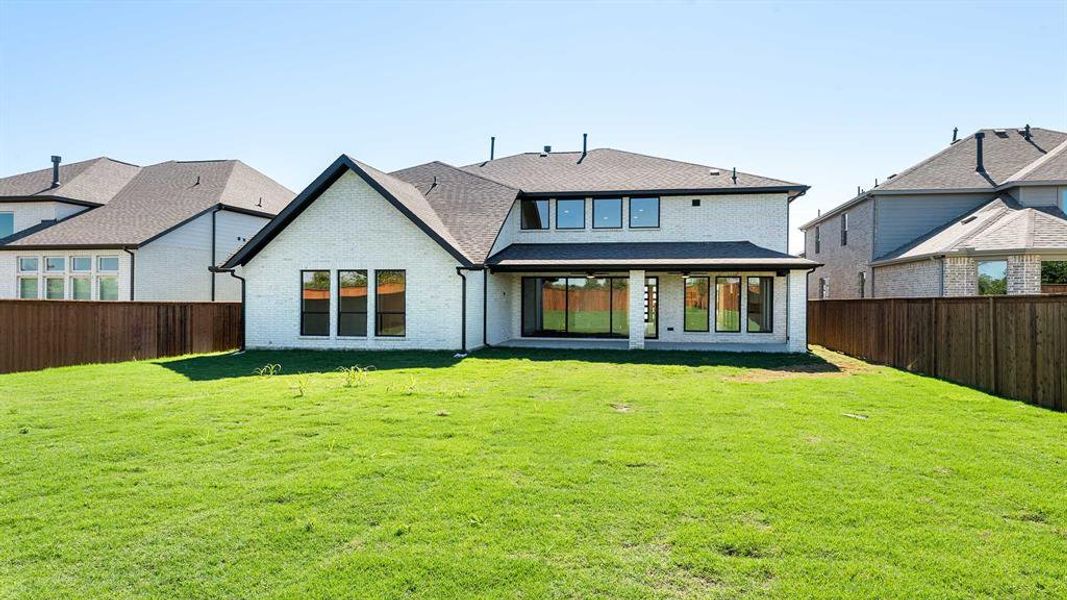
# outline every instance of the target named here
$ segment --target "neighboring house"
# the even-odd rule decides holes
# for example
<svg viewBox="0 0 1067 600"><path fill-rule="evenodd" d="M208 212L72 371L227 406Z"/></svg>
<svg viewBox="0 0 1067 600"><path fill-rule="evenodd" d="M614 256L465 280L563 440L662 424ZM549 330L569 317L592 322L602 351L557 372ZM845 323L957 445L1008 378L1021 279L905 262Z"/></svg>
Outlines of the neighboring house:
<svg viewBox="0 0 1067 600"><path fill-rule="evenodd" d="M580 347L731 349L806 352L806 272L818 263L787 255L789 202L807 190L805 186L748 174L609 149L554 153L545 149L457 168L437 161L388 174L342 155L267 226L222 266L246 278L246 344L253 348L468 349L489 345Z"/></svg>
<svg viewBox="0 0 1067 600"><path fill-rule="evenodd" d="M103 157L62 166L53 156L53 168L0 178L0 298L91 300L230 301L240 300L240 284L234 279L208 270L247 241L295 196L292 192L239 161L173 161L141 167Z"/></svg>
<svg viewBox="0 0 1067 600"><path fill-rule="evenodd" d="M1043 273L1063 273L1067 252L1067 133L1027 127L1020 129L986 129L954 142L942 151L800 227L805 233L805 257L824 264L810 275L810 298L961 296L983 294L1040 294Z"/></svg>

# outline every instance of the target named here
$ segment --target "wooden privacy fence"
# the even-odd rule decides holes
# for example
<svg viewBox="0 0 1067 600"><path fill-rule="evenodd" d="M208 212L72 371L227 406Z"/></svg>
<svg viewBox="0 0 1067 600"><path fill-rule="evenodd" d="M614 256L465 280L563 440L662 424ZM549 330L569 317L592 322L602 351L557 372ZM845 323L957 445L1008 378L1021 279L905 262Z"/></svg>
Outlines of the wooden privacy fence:
<svg viewBox="0 0 1067 600"><path fill-rule="evenodd" d="M32 370L65 365L112 362L234 349L241 345L241 304L235 303L105 302L22 300L0 300L0 373Z"/></svg>
<svg viewBox="0 0 1067 600"><path fill-rule="evenodd" d="M1003 396L1062 411L1067 407L1067 295L1041 296L1034 295L945 298L917 298L808 301L808 341L850 355L910 371L931 375Z"/></svg>

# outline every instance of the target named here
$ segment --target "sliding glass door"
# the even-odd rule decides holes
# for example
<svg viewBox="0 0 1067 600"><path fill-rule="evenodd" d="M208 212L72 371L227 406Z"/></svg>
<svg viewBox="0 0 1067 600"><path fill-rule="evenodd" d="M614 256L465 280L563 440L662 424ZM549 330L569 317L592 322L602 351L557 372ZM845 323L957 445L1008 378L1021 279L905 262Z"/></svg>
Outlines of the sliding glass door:
<svg viewBox="0 0 1067 600"><path fill-rule="evenodd" d="M523 279L522 310L522 335L529 337L627 337L629 330L629 300L628 277L529 277Z"/></svg>

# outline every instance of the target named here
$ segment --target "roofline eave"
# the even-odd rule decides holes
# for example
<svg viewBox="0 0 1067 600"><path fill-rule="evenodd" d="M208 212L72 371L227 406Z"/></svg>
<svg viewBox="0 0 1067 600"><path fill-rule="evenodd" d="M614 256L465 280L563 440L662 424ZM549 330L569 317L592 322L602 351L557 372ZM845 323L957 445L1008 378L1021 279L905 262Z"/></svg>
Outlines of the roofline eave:
<svg viewBox="0 0 1067 600"><path fill-rule="evenodd" d="M520 190L520 196L524 198L550 198L566 196L606 197L645 195L668 196L693 195L717 195L797 192L792 198L799 197L809 190L811 186L797 185L792 185L736 188L684 188L612 190L566 190L544 191L530 191Z"/></svg>
<svg viewBox="0 0 1067 600"><path fill-rule="evenodd" d="M15 196L0 196L0 203L44 202L60 202L82 206L93 208L102 206L105 204L55 195L17 195Z"/></svg>

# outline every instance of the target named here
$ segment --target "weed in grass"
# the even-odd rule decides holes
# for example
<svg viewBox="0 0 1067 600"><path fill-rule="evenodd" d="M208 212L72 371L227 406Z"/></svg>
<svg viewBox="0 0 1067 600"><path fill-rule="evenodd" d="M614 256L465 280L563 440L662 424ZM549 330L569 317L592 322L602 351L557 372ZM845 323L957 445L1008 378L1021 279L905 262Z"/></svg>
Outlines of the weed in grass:
<svg viewBox="0 0 1067 600"><path fill-rule="evenodd" d="M409 381L407 385L404 389L404 395L411 396L417 393L418 389L415 377L413 375L409 377Z"/></svg>
<svg viewBox="0 0 1067 600"><path fill-rule="evenodd" d="M369 381L369 373L375 370L374 365L361 366L360 364L347 367L339 367L338 370L343 374L344 380L344 387L349 388L359 386L365 386Z"/></svg>
<svg viewBox="0 0 1067 600"><path fill-rule="evenodd" d="M273 376L281 372L282 368L280 364L274 363L268 363L261 367L254 369L255 374L262 377L268 377Z"/></svg>
<svg viewBox="0 0 1067 600"><path fill-rule="evenodd" d="M304 397L307 390L310 384L311 379L309 375L301 373L296 378L293 383L289 384L294 397Z"/></svg>
<svg viewBox="0 0 1067 600"><path fill-rule="evenodd" d="M450 415L450 413L446 410L438 410L435 414L435 416L442 417L446 417Z"/></svg>

